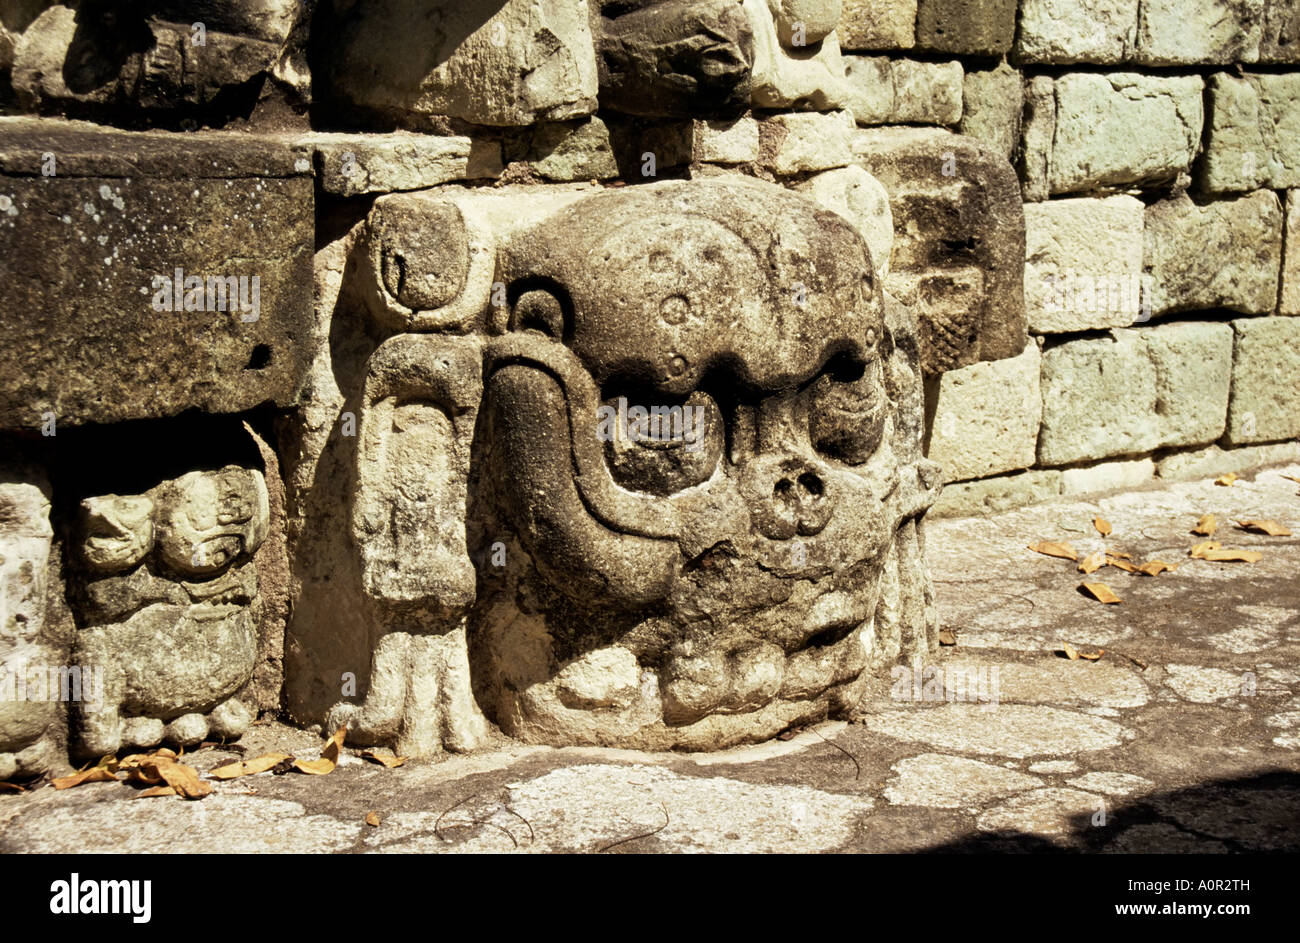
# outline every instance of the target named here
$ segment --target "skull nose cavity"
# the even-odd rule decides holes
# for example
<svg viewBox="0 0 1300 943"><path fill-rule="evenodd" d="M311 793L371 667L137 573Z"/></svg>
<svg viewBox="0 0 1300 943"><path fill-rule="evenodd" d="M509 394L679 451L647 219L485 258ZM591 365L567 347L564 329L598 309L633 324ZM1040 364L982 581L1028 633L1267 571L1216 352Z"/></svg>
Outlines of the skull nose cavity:
<svg viewBox="0 0 1300 943"><path fill-rule="evenodd" d="M779 473L773 485L770 503L770 515L765 515L760 528L771 539L789 539L797 535L810 536L819 533L827 524L833 510L833 503L828 497L826 483L822 476L810 467L803 466Z"/></svg>

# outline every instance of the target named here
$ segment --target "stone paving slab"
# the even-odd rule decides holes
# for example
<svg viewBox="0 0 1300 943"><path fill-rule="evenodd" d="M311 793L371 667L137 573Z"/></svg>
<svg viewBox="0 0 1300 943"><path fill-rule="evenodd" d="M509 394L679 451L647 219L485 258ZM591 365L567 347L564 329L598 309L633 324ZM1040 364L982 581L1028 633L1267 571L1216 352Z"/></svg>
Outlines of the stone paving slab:
<svg viewBox="0 0 1300 943"><path fill-rule="evenodd" d="M693 852L946 851L1227 852L1300 850L1300 537L1266 537L1237 530L1233 519L1271 518L1300 531L1298 465L1217 486L1205 479L1106 497L931 523L929 549L943 623L958 639L929 663L882 678L850 722L829 722L762 745L699 755L530 747L503 742L492 752L387 770L346 752L340 767L327 776L265 774L216 784L205 800L137 799L137 788L116 782L0 795L0 852ZM1124 601L1105 607L1077 591L1084 578L1069 561L1036 554L1025 546L1039 540L1069 541L1082 555L1102 547L1180 565L1154 578L1106 567L1085 579L1108 584ZM1214 563L1187 558L1192 526L1204 512L1218 516L1222 543L1265 553L1258 563ZM320 737L270 722L256 725L243 741L249 757L276 750L314 757ZM202 770L229 759L232 753L209 747L188 758ZM1065 642L1086 653L1106 649L1097 661L1064 657ZM1115 530L1104 542L1089 523L1097 515Z"/></svg>

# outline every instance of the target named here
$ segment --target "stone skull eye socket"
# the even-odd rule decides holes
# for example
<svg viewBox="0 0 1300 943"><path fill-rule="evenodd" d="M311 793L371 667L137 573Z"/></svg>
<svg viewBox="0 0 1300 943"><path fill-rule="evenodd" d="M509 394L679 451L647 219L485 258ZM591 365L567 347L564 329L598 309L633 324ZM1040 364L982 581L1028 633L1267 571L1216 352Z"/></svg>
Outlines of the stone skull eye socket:
<svg viewBox="0 0 1300 943"><path fill-rule="evenodd" d="M879 361L875 360L865 363L844 358L835 358L809 388L809 432L814 447L826 457L851 465L860 465L868 461L881 445L889 403L885 394Z"/></svg>
<svg viewBox="0 0 1300 943"><path fill-rule="evenodd" d="M599 411L597 433L602 442L606 462L615 481L624 488L664 496L701 484L712 476L719 463L726 437L724 416L715 399L699 390L684 398L674 398L643 390L627 389L608 393Z"/></svg>

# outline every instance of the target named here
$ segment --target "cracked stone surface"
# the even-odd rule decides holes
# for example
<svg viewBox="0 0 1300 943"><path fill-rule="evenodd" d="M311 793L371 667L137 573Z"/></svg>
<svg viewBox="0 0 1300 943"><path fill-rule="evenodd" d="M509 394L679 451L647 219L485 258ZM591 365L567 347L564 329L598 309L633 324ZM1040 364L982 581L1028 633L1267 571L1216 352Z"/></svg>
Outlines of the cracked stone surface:
<svg viewBox="0 0 1300 943"><path fill-rule="evenodd" d="M1300 851L1300 537L1272 538L1240 531L1231 522L1255 517L1299 524L1298 466L1247 475L1228 488L1201 480L984 516L932 521L928 544L942 625L957 637L928 664L899 668L869 689L853 720L803 727L790 738L716 753L685 754L528 746L499 739L495 749L387 770L346 749L339 767L327 776L265 774L214 784L214 794L202 800L138 799L136 786L99 782L60 792L39 782L23 793L0 792L0 852L289 852L336 853L820 851L1065 851L1100 853ZM1151 578L1105 567L1086 578L1109 586L1123 602L1105 607L1077 591L1084 578L1070 561L1034 554L1025 545L1041 540L1069 541L1081 555L1103 548L1178 564L1178 569ZM278 750L311 759L320 751L320 736L263 719L240 740L248 758ZM1224 546L1262 551L1258 564L1189 560L1193 524L1205 512L1217 515ZM206 745L186 757L201 771L233 758L228 749ZM1064 644L1091 655L1105 649L1097 661L1067 659ZM1097 515L1114 526L1104 541L1090 525Z"/></svg>

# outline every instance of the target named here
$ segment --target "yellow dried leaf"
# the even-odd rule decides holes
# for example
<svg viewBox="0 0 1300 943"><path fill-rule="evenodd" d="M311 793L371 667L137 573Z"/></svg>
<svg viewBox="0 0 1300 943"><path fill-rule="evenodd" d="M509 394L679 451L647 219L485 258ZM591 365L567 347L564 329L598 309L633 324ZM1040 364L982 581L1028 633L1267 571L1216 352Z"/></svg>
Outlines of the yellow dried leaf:
<svg viewBox="0 0 1300 943"><path fill-rule="evenodd" d="M238 778L244 774L243 769L243 763L238 760L230 760L207 771L210 778L221 780L228 780Z"/></svg>
<svg viewBox="0 0 1300 943"><path fill-rule="evenodd" d="M1098 601L1104 604L1116 604L1121 602L1121 599L1111 591L1109 587L1104 584L1098 583L1084 583L1080 585L1084 591Z"/></svg>
<svg viewBox="0 0 1300 943"><path fill-rule="evenodd" d="M1237 474L1230 472L1215 479L1215 484L1218 485L1228 487L1232 486L1239 477Z"/></svg>
<svg viewBox="0 0 1300 943"><path fill-rule="evenodd" d="M1205 514L1200 518L1195 526L1192 530L1192 534L1208 537L1212 537L1217 529L1217 518L1212 514Z"/></svg>
<svg viewBox="0 0 1300 943"><path fill-rule="evenodd" d="M1137 568L1128 560L1112 554L1108 554L1106 561L1107 565L1117 568L1129 573L1135 572Z"/></svg>
<svg viewBox="0 0 1300 943"><path fill-rule="evenodd" d="M321 759L315 760L295 760L293 767L301 772L313 775L324 775L330 773L336 768L336 764L332 760L322 757Z"/></svg>
<svg viewBox="0 0 1300 943"><path fill-rule="evenodd" d="M1229 549L1214 549L1205 551L1203 559L1213 562L1245 562L1249 563L1258 562L1264 555L1258 551Z"/></svg>
<svg viewBox="0 0 1300 943"><path fill-rule="evenodd" d="M944 628L939 631L938 639L941 646L953 646L957 645L957 637L956 632L948 628Z"/></svg>
<svg viewBox="0 0 1300 943"><path fill-rule="evenodd" d="M1041 541L1032 545L1028 545L1028 549L1045 555L1077 561L1078 557L1073 547L1068 543L1063 542Z"/></svg>
<svg viewBox="0 0 1300 943"><path fill-rule="evenodd" d="M1166 571L1172 572L1177 569L1177 565L1168 563L1160 560L1151 560L1136 569L1137 571L1145 575L1154 576Z"/></svg>
<svg viewBox="0 0 1300 943"><path fill-rule="evenodd" d="M402 766L406 761L406 757L401 757L387 751L375 751L367 750L362 753L362 758L388 768L396 768ZM944 629L940 631L940 643L943 644L942 638Z"/></svg>
<svg viewBox="0 0 1300 943"><path fill-rule="evenodd" d="M161 785L148 788L138 793L135 798L140 799L158 797L175 796L180 795L173 786L167 785Z"/></svg>
<svg viewBox="0 0 1300 943"><path fill-rule="evenodd" d="M1300 477L1282 474L1281 477L1300 484Z"/></svg>
<svg viewBox="0 0 1300 943"><path fill-rule="evenodd" d="M202 780L196 769L159 753L152 762L142 767L146 775L153 774L175 789L178 794L190 799L201 798L211 793L213 789L211 784Z"/></svg>
<svg viewBox="0 0 1300 943"><path fill-rule="evenodd" d="M1067 642L1063 642L1063 650L1069 660L1078 660L1080 656L1078 651L1071 645Z"/></svg>
<svg viewBox="0 0 1300 943"><path fill-rule="evenodd" d="M1205 559L1205 553L1220 549L1222 545L1220 541L1216 540L1208 540L1195 544L1189 551L1189 556L1199 559Z"/></svg>
<svg viewBox="0 0 1300 943"><path fill-rule="evenodd" d="M1096 661L1100 659L1105 653L1105 649L1099 649L1095 652L1079 652L1079 657L1085 660Z"/></svg>
<svg viewBox="0 0 1300 943"><path fill-rule="evenodd" d="M321 758L327 759L336 764L342 748L348 728L344 726L339 728L331 738L326 743L321 752Z"/></svg>
<svg viewBox="0 0 1300 943"><path fill-rule="evenodd" d="M58 790L68 789L88 783L99 782L118 781L116 776L111 771L98 766L66 776L53 779L50 783Z"/></svg>
<svg viewBox="0 0 1300 943"><path fill-rule="evenodd" d="M1110 523L1103 518L1099 517L1095 517L1092 522L1095 528L1102 537L1109 536L1112 532L1112 527Z"/></svg>
<svg viewBox="0 0 1300 943"><path fill-rule="evenodd" d="M376 812L371 812L366 815L364 820L367 825L374 827L378 827L381 823L381 816Z"/></svg>
<svg viewBox="0 0 1300 943"><path fill-rule="evenodd" d="M1077 570L1085 574L1089 574L1106 565L1106 554L1102 551L1096 551L1084 558L1077 566Z"/></svg>
<svg viewBox="0 0 1300 943"><path fill-rule="evenodd" d="M268 771L282 762L292 757L288 754L278 753L272 753L243 762L243 775L252 775Z"/></svg>
<svg viewBox="0 0 1300 943"><path fill-rule="evenodd" d="M0 791L6 790L21 793L27 791L20 785L8 782L0 781Z"/></svg>
<svg viewBox="0 0 1300 943"><path fill-rule="evenodd" d="M1237 520L1238 526L1247 530L1264 533L1269 536L1282 537L1292 536L1292 531L1274 520L1252 520Z"/></svg>

